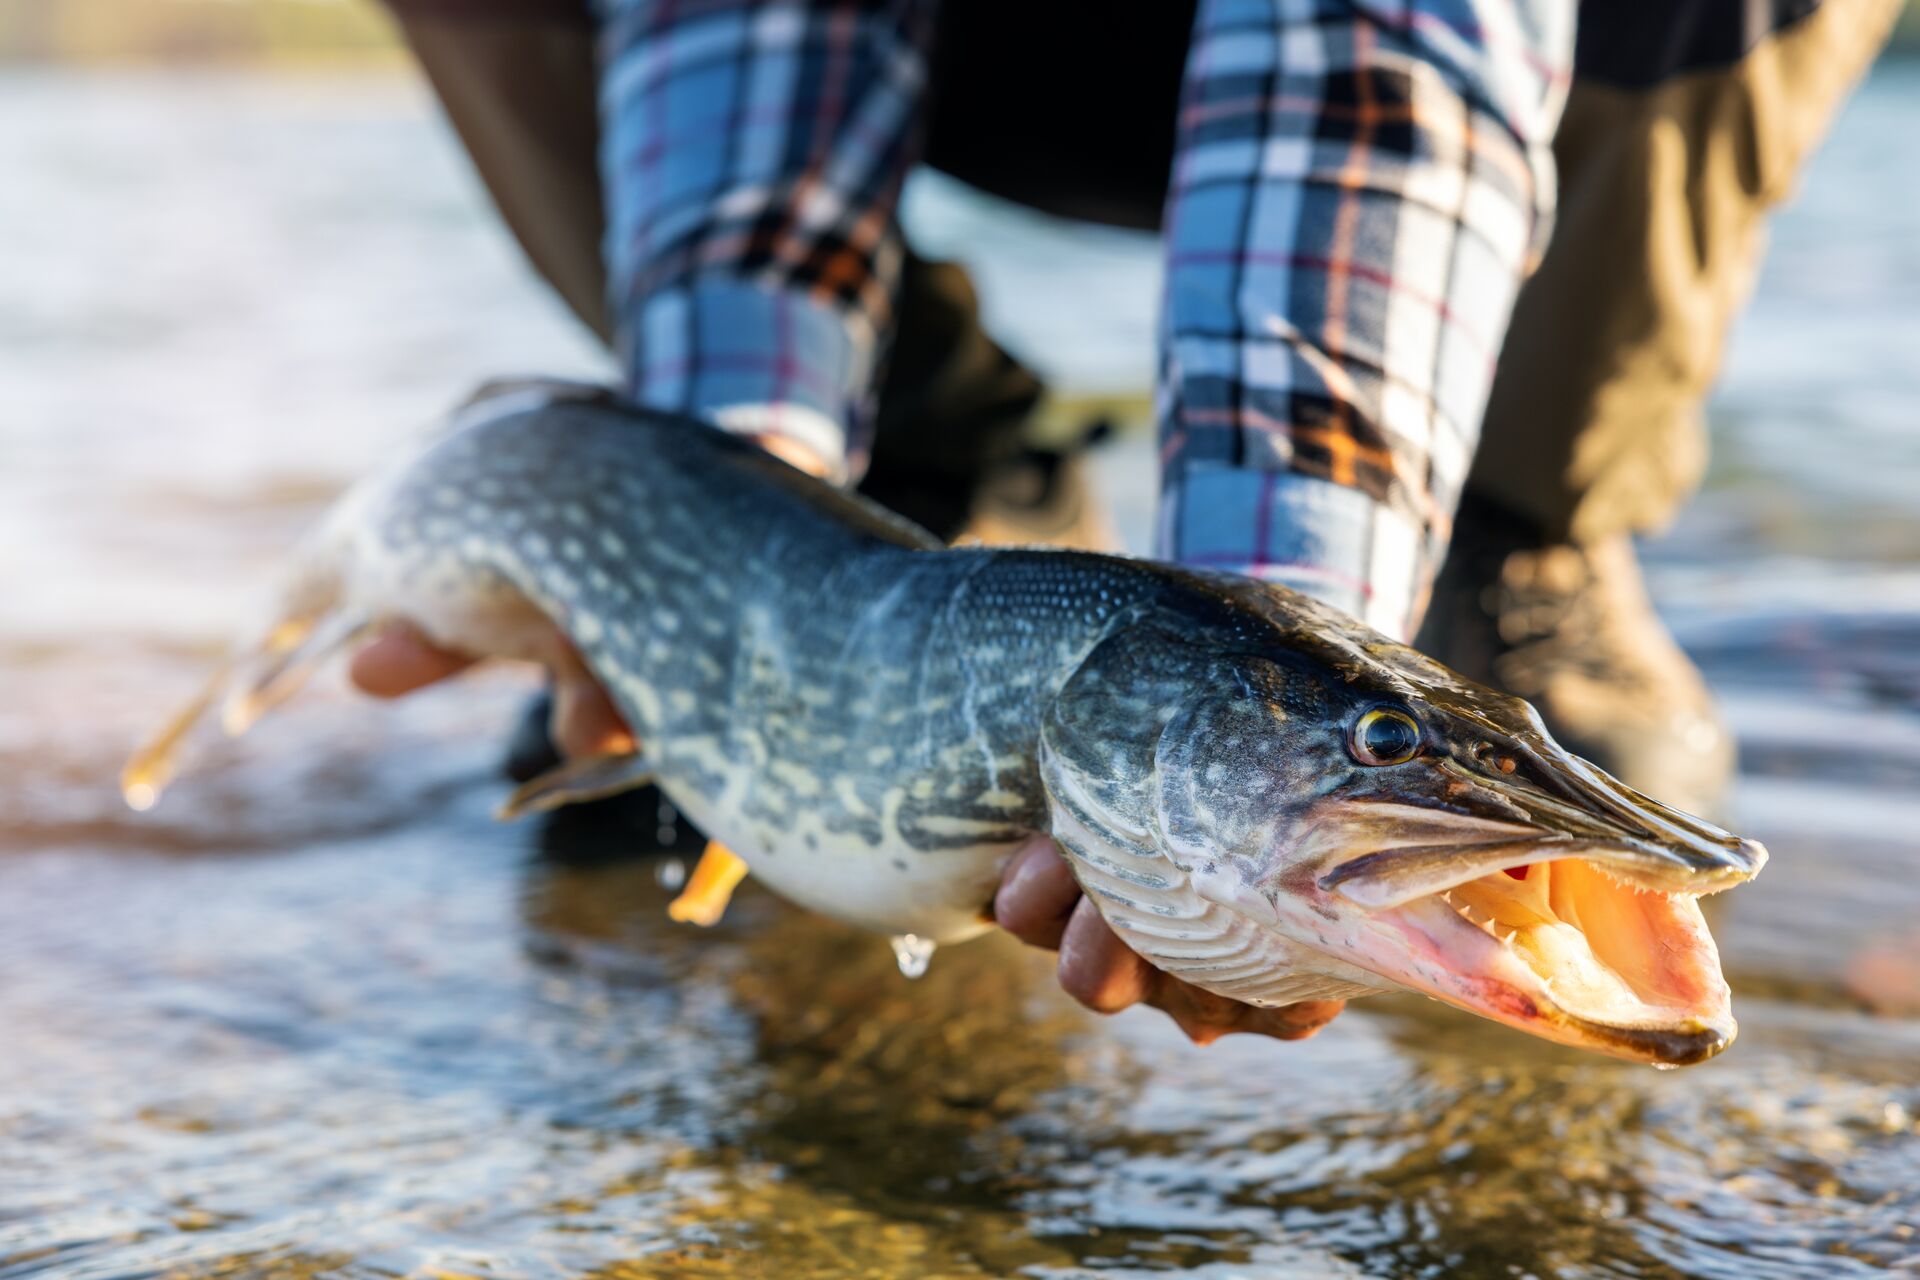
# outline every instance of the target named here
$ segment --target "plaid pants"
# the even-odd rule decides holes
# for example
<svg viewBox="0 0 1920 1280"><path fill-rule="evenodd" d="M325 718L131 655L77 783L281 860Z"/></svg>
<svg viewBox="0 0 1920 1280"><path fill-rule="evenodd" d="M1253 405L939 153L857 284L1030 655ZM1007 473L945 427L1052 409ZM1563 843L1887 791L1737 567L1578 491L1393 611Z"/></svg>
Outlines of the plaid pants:
<svg viewBox="0 0 1920 1280"><path fill-rule="evenodd" d="M1518 284L1545 240L1553 187L1549 148L1572 57L1572 0L1209 0L1200 7L1189 51L1164 230L1167 255L1159 403L1163 497L1158 550L1170 559L1287 582L1403 637L1413 628L1442 553ZM851 475L859 473L903 250L895 213L901 186L918 153L937 0L600 0L599 16L605 253L617 347L634 395L644 403L707 416L729 430L791 437Z"/></svg>

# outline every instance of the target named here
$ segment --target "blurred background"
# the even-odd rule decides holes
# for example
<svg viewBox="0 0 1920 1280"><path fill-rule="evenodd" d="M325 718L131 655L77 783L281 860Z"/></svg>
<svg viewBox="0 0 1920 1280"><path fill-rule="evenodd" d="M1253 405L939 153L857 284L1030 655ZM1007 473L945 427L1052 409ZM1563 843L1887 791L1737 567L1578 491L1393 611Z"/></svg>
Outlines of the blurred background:
<svg viewBox="0 0 1920 1280"><path fill-rule="evenodd" d="M668 925L669 866L622 856L622 830L567 814L541 828L493 826L500 743L529 684L503 672L389 708L324 687L203 764L148 816L122 812L113 777L128 746L187 696L250 610L280 553L335 493L484 378L523 372L606 378L610 364L523 264L377 8L349 0L0 0L0 1275L657 1276L1875 1275L1920 1270L1920 234L1920 11L1847 108L1786 212L1713 405L1714 466L1704 493L1646 554L1660 609L1712 680L1743 743L1734 825L1772 847L1767 874L1722 902L1715 924L1742 1014L1742 1042L1712 1065L1668 1075L1578 1057L1415 1000L1370 999L1302 1046L1230 1040L1199 1052L1150 1011L1094 1020L1055 993L1045 959L992 940L940 953L920 983L897 975L885 942L806 917L749 888L713 934ZM1056 415L1135 418L1096 463L1123 532L1144 545L1153 481L1143 423L1158 270L1150 238L1061 225L923 177L906 205L920 251L969 261L994 331L1057 386Z"/></svg>

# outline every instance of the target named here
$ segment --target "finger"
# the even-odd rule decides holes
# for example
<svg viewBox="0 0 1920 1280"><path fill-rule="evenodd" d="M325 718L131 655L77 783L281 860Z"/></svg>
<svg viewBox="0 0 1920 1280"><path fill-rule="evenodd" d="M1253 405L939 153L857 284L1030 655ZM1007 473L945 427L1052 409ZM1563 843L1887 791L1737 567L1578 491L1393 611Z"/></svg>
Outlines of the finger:
<svg viewBox="0 0 1920 1280"><path fill-rule="evenodd" d="M1066 861L1051 838L1039 835L1026 843L1010 858L993 901L994 921L1028 945L1057 950L1068 921L1082 895Z"/></svg>
<svg viewBox="0 0 1920 1280"><path fill-rule="evenodd" d="M1113 1014L1143 1000L1149 993L1155 971L1114 933L1091 900L1083 897L1075 907L1061 939L1057 974L1062 988L1077 1001L1098 1012Z"/></svg>
<svg viewBox="0 0 1920 1280"><path fill-rule="evenodd" d="M475 662L473 658L435 647L410 626L393 624L385 628L353 655L349 665L349 678L362 691L373 696L387 698L399 697L464 670Z"/></svg>
<svg viewBox="0 0 1920 1280"><path fill-rule="evenodd" d="M550 732L561 753L570 758L582 758L602 754L621 754L635 750L635 742L622 717L600 686L592 680L557 680L554 686Z"/></svg>
<svg viewBox="0 0 1920 1280"><path fill-rule="evenodd" d="M1237 1029L1285 1040L1303 1040L1314 1036L1343 1011L1346 1002L1342 1000L1300 1002L1290 1005L1256 1010L1256 1016Z"/></svg>
<svg viewBox="0 0 1920 1280"><path fill-rule="evenodd" d="M1194 1044L1204 1046L1232 1031L1241 1029L1247 1017L1262 1011L1241 1002L1209 992L1166 974L1158 973L1147 1002L1168 1014Z"/></svg>
<svg viewBox="0 0 1920 1280"><path fill-rule="evenodd" d="M1309 1038L1330 1022L1344 1007L1344 1001L1310 1001L1275 1007L1254 1006L1212 993L1163 974L1148 1002L1168 1013L1195 1044L1206 1045L1232 1032L1258 1034L1289 1041Z"/></svg>
<svg viewBox="0 0 1920 1280"><path fill-rule="evenodd" d="M602 687L574 654L568 652L553 663L553 705L549 725L553 741L564 756L578 759L600 754L618 754L635 750L635 740L625 721Z"/></svg>

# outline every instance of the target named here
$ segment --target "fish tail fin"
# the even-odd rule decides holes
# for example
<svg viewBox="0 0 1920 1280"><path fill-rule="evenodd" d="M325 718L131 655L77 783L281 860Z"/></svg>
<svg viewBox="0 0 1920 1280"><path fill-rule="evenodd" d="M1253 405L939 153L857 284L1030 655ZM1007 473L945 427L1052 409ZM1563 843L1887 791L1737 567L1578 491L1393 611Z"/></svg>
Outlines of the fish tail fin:
<svg viewBox="0 0 1920 1280"><path fill-rule="evenodd" d="M230 658L219 665L198 693L130 756L120 775L121 794L126 804L137 812L151 808L176 772L183 745L224 694L236 663Z"/></svg>
<svg viewBox="0 0 1920 1280"><path fill-rule="evenodd" d="M363 613L342 608L338 585L309 583L299 606L288 609L251 644L235 650L220 664L195 696L132 754L121 773L120 784L124 801L137 811L151 808L176 772L188 741L214 717L230 738L245 732L259 717L298 691L324 660L369 630L370 619Z"/></svg>
<svg viewBox="0 0 1920 1280"><path fill-rule="evenodd" d="M220 724L230 738L245 733L260 717L299 691L325 660L367 633L372 620L362 612L329 608L314 616L284 620L270 630L265 640L231 666L229 679L220 707Z"/></svg>

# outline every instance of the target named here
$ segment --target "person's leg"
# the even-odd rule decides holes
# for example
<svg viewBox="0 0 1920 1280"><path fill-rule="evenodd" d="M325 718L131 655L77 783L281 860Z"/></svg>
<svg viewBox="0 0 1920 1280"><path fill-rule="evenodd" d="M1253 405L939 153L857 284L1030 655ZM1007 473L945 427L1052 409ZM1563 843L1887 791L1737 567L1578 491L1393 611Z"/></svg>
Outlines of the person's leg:
<svg viewBox="0 0 1920 1280"><path fill-rule="evenodd" d="M1743 49L1738 35L1752 24L1754 5L1706 0L1616 0L1583 9L1578 70L1554 148L1561 193L1554 235L1542 264L1521 294L1488 404L1483 439L1467 488L1537 525L1548 538L1584 543L1663 527L1698 483L1705 465L1704 401L1718 372L1728 330L1758 271L1766 214L1786 195L1844 99L1878 53L1901 6L1898 0L1825 0L1814 9L1804 0L1774 0L1784 23ZM1678 49L1654 38L1661 25L1699 14Z"/></svg>
<svg viewBox="0 0 1920 1280"><path fill-rule="evenodd" d="M602 246L605 226L598 161L600 128L593 19L586 0L498 0L478 8L453 8L437 0L388 0L402 31L504 220L539 273L591 330L612 344ZM908 254L899 279L890 352L876 399L871 460L859 490L949 540L968 528L976 509L1009 510L1004 492L1020 491L1019 540L1041 541L1075 524L1060 515L1089 505L1071 460L1033 453L1024 442L1025 424L1043 390L1037 378L984 333L970 279L959 264L922 261ZM1020 12L1010 5L981 4L941 15L932 88L932 142L965 156L991 144L994 121L980 119L982 105L1006 98L971 72L1006 48L1005 29ZM1164 179L1165 163L1147 159L1144 171L1108 174L1132 190ZM522 736L539 759L552 760L538 724ZM1154 56L1178 69L1177 50L1161 49Z"/></svg>
<svg viewBox="0 0 1920 1280"><path fill-rule="evenodd" d="M432 0L388 0L397 22L503 218L537 270L588 328L604 339L609 337L600 251L604 217L596 161L598 129L594 87L593 32L584 0L515 0L470 9Z"/></svg>
<svg viewBox="0 0 1920 1280"><path fill-rule="evenodd" d="M867 453L874 387L890 325L903 250L895 213L901 185L917 153L935 0L835 5L741 0L600 0L601 176L607 211L605 254L615 345L631 395L642 404L704 416L722 427L811 453L842 481L860 473Z"/></svg>
<svg viewBox="0 0 1920 1280"><path fill-rule="evenodd" d="M1732 750L1700 678L1655 618L1641 584L1629 538L1662 526L1699 481L1706 455L1703 409L1731 323L1757 272L1765 213L1783 197L1846 93L1873 59L1899 7L1895 0L1827 0L1811 12L1803 0L1780 0L1773 21L1755 28L1756 8L1713 0L1622 0L1583 8L1575 84L1554 146L1562 187L1556 230L1542 266L1522 291L1488 404L1481 448L1468 479L1455 540L1421 644L1451 666L1535 700L1562 740L1635 786L1694 809L1712 808L1731 768Z"/></svg>
<svg viewBox="0 0 1920 1280"><path fill-rule="evenodd" d="M970 280L957 264L920 261L906 255L893 312L893 341L876 398L871 462L858 484L862 492L951 540L964 532L1025 542L1066 541L1085 546L1101 524L1075 459L1029 448L1024 423L1043 390L1035 377L984 333ZM585 0L499 0L481 8L456 8L434 0L389 0L397 18L474 165L532 264L586 324L612 344L604 265L594 20ZM966 148L979 136L978 107L997 95L966 70L1004 46L1004 24L1019 15L1007 5L965 12L941 65L953 79L933 94L950 108L941 136ZM508 769L523 780L558 763L547 729L549 706L543 698L524 718L510 745ZM1178 65L1177 50L1155 54ZM1163 179L1164 163L1144 161ZM1117 175L1138 187L1142 176Z"/></svg>
<svg viewBox="0 0 1920 1280"><path fill-rule="evenodd" d="M875 378L892 318L901 251L894 206L919 141L933 0L841 5L743 0L618 0L504 4L484 17L422 0L393 0L407 32L474 160L537 268L617 351L628 392L645 404L688 412L818 460L838 480L860 472ZM531 707L509 745L507 771L522 780L558 763L545 697ZM651 825L658 799L650 794L624 800ZM605 203L583 211L568 192L592 191ZM662 827L661 843L671 845L678 820Z"/></svg>
<svg viewBox="0 0 1920 1280"><path fill-rule="evenodd" d="M1214 0L1201 4L1188 61L1164 234L1167 244L1161 423L1164 495L1159 548L1172 559L1286 583L1344 608L1388 633L1405 638L1416 626L1473 450L1493 366L1517 288L1549 223L1553 180L1548 152L1571 54L1571 1L1393 4Z"/></svg>

